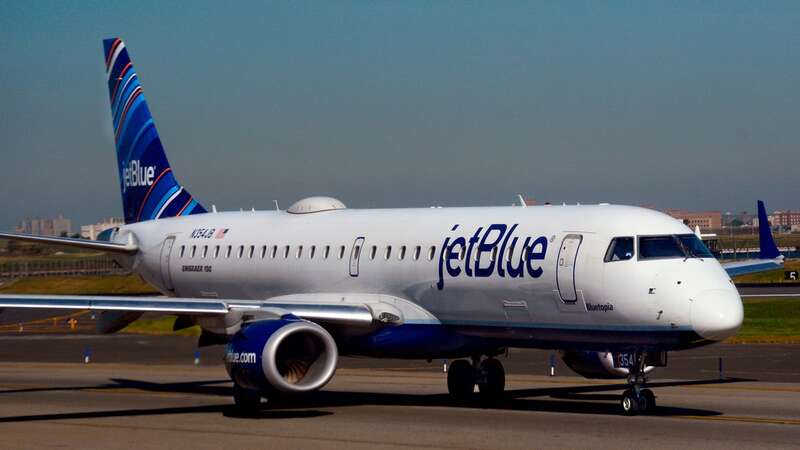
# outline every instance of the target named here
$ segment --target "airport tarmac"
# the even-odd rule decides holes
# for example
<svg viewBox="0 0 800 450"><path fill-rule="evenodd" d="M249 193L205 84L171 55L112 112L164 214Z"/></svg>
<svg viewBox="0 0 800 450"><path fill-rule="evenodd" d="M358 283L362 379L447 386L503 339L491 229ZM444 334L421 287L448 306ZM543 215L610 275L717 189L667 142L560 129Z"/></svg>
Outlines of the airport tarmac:
<svg viewBox="0 0 800 450"><path fill-rule="evenodd" d="M231 405L231 385L219 360L219 347L204 349L194 366L193 338L118 335L108 336L0 336L0 448L184 448L260 447L275 448L537 448L542 447L645 448L782 448L797 447L800 440L800 385L797 374L800 346L715 346L670 354L670 366L650 384L658 397L658 408L653 416L623 417L618 412L618 396L624 386L616 382L588 380L576 377L559 363L555 377L546 376L548 351L514 350L504 362L508 370L507 398L494 404L475 402L456 406L449 401L441 361L428 362L343 358L334 380L314 397L269 406L255 418L237 417ZM720 381L714 369L719 354L729 360L730 372ZM92 345L92 363L80 364L80 348Z"/></svg>

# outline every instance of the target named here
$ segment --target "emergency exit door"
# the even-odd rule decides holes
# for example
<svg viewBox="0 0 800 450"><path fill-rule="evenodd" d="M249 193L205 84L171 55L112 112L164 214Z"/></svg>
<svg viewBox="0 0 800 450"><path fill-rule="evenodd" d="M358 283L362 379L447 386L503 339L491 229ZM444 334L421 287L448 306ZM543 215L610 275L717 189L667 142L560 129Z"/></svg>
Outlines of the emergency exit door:
<svg viewBox="0 0 800 450"><path fill-rule="evenodd" d="M557 264L557 287L562 301L570 303L577 300L575 281L575 267L578 253L582 239L582 235L576 234L568 234L562 241L558 256Z"/></svg>
<svg viewBox="0 0 800 450"><path fill-rule="evenodd" d="M364 237L359 237L355 239L353 246L351 250L350 259L350 268L349 272L352 277L357 277L359 274L359 262L363 247Z"/></svg>

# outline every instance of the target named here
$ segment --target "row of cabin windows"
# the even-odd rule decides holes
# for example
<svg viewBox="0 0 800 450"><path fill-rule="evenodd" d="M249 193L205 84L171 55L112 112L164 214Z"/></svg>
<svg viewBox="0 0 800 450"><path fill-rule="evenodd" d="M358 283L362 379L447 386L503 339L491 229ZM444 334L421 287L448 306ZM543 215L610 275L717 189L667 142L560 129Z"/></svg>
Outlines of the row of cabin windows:
<svg viewBox="0 0 800 450"><path fill-rule="evenodd" d="M308 251L304 253L304 246L298 245L292 252L292 246L288 245L280 247L276 245L270 246L263 245L258 248L254 245L247 246L241 245L236 248L230 245L226 247L217 245L212 248L207 245L201 246L194 245L190 246L180 245L180 258L190 258L213 259L224 258L228 259L232 257L252 259L256 257L263 259L269 258L274 259L279 256L286 259L291 255L298 259L302 258L305 253L312 260L317 254L317 246L313 245L308 247ZM331 255L332 250L335 251L335 257L340 260L344 258L346 247L341 245L336 249L327 244L320 252L322 259L328 259ZM405 259L408 247L404 245L399 247L397 254L398 261ZM419 260L422 254L422 246L416 246L411 253L414 261ZM430 246L427 252L427 260L433 261L436 251L436 246ZM386 246L384 253L385 260L390 260L392 253L392 246ZM372 246L370 253L370 259L375 259L377 252L377 246ZM354 252L357 259L361 250L360 246L356 246Z"/></svg>

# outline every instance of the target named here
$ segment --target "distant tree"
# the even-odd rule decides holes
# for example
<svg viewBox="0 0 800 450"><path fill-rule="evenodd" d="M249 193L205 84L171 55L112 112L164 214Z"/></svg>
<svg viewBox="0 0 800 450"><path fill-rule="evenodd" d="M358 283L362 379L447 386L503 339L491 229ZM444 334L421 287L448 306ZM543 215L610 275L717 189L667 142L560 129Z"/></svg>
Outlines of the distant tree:
<svg viewBox="0 0 800 450"><path fill-rule="evenodd" d="M734 218L730 223L731 226L738 227L742 226L744 223L738 218Z"/></svg>

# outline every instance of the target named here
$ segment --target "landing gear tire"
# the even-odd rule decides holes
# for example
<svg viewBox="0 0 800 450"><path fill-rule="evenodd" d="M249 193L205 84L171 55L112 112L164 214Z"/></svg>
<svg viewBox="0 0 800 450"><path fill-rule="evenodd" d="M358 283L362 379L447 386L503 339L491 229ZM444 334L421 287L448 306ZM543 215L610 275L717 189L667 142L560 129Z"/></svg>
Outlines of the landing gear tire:
<svg viewBox="0 0 800 450"><path fill-rule="evenodd" d="M480 363L480 381L478 385L482 398L489 400L495 400L501 397L504 391L505 385L505 375L503 366L501 362L494 358L487 358Z"/></svg>
<svg viewBox="0 0 800 450"><path fill-rule="evenodd" d="M448 391L451 397L456 400L464 400L469 398L474 391L475 381L475 371L472 365L465 360L456 360L449 366L447 378Z"/></svg>
<svg viewBox="0 0 800 450"><path fill-rule="evenodd" d="M253 415L260 412L262 396L259 391L244 388L235 382L233 390L233 396L235 405L238 412L245 415Z"/></svg>
<svg viewBox="0 0 800 450"><path fill-rule="evenodd" d="M624 414L630 416L638 414L640 410L640 397L636 396L634 391L630 389L623 392L621 400L621 404L622 410Z"/></svg>
<svg viewBox="0 0 800 450"><path fill-rule="evenodd" d="M645 406L642 411L649 413L654 411L656 407L656 399L654 393L649 389L644 389L639 392L641 397L645 402Z"/></svg>

